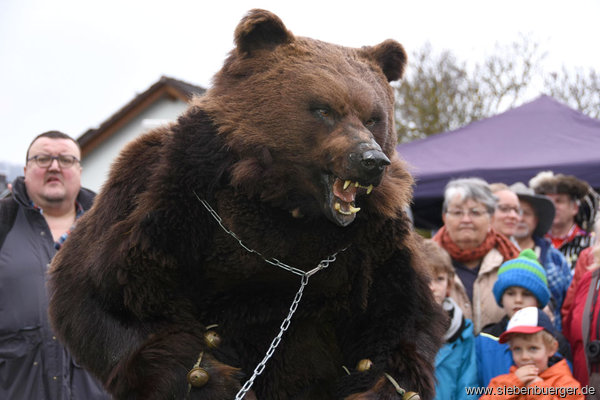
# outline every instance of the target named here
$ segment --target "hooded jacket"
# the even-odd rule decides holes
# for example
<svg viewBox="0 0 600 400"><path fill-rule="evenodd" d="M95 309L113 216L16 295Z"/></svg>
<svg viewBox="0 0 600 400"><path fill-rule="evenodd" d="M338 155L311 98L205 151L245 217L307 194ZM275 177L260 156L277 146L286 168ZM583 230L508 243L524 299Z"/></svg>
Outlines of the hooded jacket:
<svg viewBox="0 0 600 400"><path fill-rule="evenodd" d="M569 312L563 321L563 331L572 346L573 356L573 374L582 385L588 385L590 376L590 372L600 372L600 363L596 363L592 365L593 371L589 371L586 357L584 343L584 337L590 336L588 340L600 340L600 333L597 328L600 324L600 301L596 301L591 312L593 317L590 323L588 332L583 332L583 322L585 306L593 279L593 271L586 271L575 288L573 295L573 300Z"/></svg>
<svg viewBox="0 0 600 400"><path fill-rule="evenodd" d="M465 319L461 310L451 298L446 298L443 305L445 310L450 316L451 323L445 336L446 342L437 354L435 362L436 376L436 400L453 400L476 399L476 396L467 396L465 387L473 387L477 385L477 376L473 329L473 324L469 319Z"/></svg>
<svg viewBox="0 0 600 400"><path fill-rule="evenodd" d="M40 210L33 206L27 194L23 177L18 177L13 184L12 197L4 199L0 202L2 228L5 234L0 247L0 399L34 399L57 400L75 399L90 400L110 398L90 374L77 365L53 334L47 317L48 299L46 284L48 266L57 250L50 230ZM84 210L91 208L94 192L81 188L77 200Z"/></svg>

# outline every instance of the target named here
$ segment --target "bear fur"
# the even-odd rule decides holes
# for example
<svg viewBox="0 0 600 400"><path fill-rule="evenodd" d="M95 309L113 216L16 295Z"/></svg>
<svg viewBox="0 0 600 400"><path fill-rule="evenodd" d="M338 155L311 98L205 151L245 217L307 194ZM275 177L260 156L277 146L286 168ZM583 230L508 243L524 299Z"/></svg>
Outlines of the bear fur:
<svg viewBox="0 0 600 400"><path fill-rule="evenodd" d="M116 399L232 399L263 359L304 281L303 295L279 344L244 399L402 399L387 374L405 390L418 392L423 400L434 397L433 361L441 343L444 317L431 295L426 278L420 270L419 242L404 211L410 202L412 180L395 152L394 97L389 82L401 78L407 57L401 45L391 39L372 47L348 48L293 35L276 15L263 10L251 10L235 30L235 46L206 94L196 99L176 123L153 130L127 145L118 158L92 209L82 217L52 264L50 317L57 334L80 363L99 377ZM309 271L336 253L336 261L308 278L264 261L276 259L301 271ZM189 386L186 376L198 360L210 379L201 387ZM224 230L199 200L206 200L238 240ZM371 360L371 368L356 368L363 359ZM207 331L217 342L206 340Z"/></svg>

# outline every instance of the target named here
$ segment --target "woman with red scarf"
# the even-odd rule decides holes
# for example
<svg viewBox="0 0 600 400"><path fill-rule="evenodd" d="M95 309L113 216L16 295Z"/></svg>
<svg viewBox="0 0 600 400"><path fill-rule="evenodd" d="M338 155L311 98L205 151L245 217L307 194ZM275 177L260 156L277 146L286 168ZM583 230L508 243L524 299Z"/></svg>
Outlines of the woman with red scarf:
<svg viewBox="0 0 600 400"><path fill-rule="evenodd" d="M497 279L497 272L503 262L519 256L519 250L509 239L494 230L491 225L491 219L496 207L497 199L492 193L487 182L478 178L464 178L450 181L445 188L442 220L444 225L433 238L439 244L450 254L456 272L455 283L451 296L459 305L467 318L473 321L475 334L478 334L485 325L499 321L504 316L504 312L497 304L491 289Z"/></svg>

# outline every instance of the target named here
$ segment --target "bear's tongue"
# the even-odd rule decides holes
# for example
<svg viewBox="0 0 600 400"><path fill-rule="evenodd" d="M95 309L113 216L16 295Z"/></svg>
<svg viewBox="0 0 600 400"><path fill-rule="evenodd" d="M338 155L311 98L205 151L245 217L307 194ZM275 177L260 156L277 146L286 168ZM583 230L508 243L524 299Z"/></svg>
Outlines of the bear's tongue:
<svg viewBox="0 0 600 400"><path fill-rule="evenodd" d="M355 200L357 190L356 186L351 184L344 190L344 181L338 178L337 177L333 185L333 194L342 201L346 203L353 203Z"/></svg>
<svg viewBox="0 0 600 400"><path fill-rule="evenodd" d="M333 222L338 225L344 227L353 222L360 208L355 207L354 203L358 191L361 186L355 182L348 180L345 181L331 175L324 175L322 181L325 185L324 212L327 217ZM370 186L368 189L372 189Z"/></svg>

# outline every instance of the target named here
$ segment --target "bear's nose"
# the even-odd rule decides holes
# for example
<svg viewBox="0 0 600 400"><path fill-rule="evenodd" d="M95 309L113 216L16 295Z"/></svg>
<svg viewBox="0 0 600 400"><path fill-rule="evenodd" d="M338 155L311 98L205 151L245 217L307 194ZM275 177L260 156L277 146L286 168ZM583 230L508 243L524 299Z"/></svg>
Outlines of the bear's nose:
<svg viewBox="0 0 600 400"><path fill-rule="evenodd" d="M356 180L365 186L372 184L376 185L379 184L386 166L390 165L391 161L383 152L380 146L373 141L369 142L364 142L359 144L354 147L355 151L348 154L347 170L341 174L346 179Z"/></svg>
<svg viewBox="0 0 600 400"><path fill-rule="evenodd" d="M390 165L390 159L386 157L387 156L380 151L376 150L369 150L362 153L360 163L363 168L368 171L376 170L372 172L379 171L383 171L384 166Z"/></svg>
<svg viewBox="0 0 600 400"><path fill-rule="evenodd" d="M366 185L369 184L378 184L383 174L385 167L391 164L389 158L378 148L372 148L375 146L369 145L370 148L354 153L350 153L349 158L349 168L345 176L352 177L348 179L354 179Z"/></svg>
<svg viewBox="0 0 600 400"><path fill-rule="evenodd" d="M377 150L369 150L362 153L360 162L361 166L366 172L370 172L374 173L383 171L385 166L390 165L390 161L386 155L382 152Z"/></svg>

